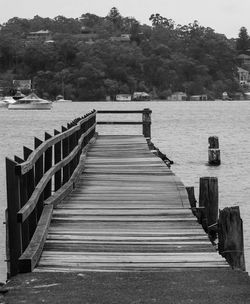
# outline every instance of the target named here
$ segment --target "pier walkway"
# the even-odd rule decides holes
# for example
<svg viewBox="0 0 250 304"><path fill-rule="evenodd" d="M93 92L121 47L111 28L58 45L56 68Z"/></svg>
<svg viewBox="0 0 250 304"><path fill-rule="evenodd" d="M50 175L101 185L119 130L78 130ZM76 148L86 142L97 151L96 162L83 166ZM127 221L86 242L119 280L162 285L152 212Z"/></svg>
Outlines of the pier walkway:
<svg viewBox="0 0 250 304"><path fill-rule="evenodd" d="M250 303L250 278L246 272L232 269L223 257L216 252L207 235L192 213L186 190L183 184L162 159L156 156L154 151L149 149L148 143L150 136L150 109L129 112L143 113L143 135L96 135L96 110L68 124L68 128L62 127L62 132L55 131L55 137L45 134L45 142L35 139L35 151L24 147L24 159L17 157L12 160L6 158L8 206L6 213L7 231L7 254L9 281L0 291L0 303L16 304L20 303L33 304L48 303L59 304L130 304L134 303L153 304L204 304L236 304Z"/></svg>
<svg viewBox="0 0 250 304"><path fill-rule="evenodd" d="M144 136L100 136L88 152L84 170L76 187L68 197L54 209L52 219L44 249L36 271L129 271L152 270L163 271L169 268L192 267L229 267L223 258L216 252L207 236L192 214L184 186L162 160L151 153Z"/></svg>

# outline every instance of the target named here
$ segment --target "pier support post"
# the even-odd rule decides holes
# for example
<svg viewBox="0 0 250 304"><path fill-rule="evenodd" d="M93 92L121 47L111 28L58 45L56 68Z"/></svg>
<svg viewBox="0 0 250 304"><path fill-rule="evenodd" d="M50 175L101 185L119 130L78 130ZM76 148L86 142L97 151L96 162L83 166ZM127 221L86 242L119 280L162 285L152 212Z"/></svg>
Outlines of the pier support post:
<svg viewBox="0 0 250 304"><path fill-rule="evenodd" d="M213 136L208 138L209 145L208 152L208 159L209 165L216 166L220 165L221 164L220 153L219 144L219 140L217 136Z"/></svg>
<svg viewBox="0 0 250 304"><path fill-rule="evenodd" d="M148 109L150 108L145 108L144 110L143 108L142 119L142 123L143 133L144 137L149 138L151 138L151 116L152 110Z"/></svg>
<svg viewBox="0 0 250 304"><path fill-rule="evenodd" d="M6 247L6 252L8 253L7 258L7 269L8 273L7 274L8 278L18 273L18 260L22 253L22 242L21 231L22 227L17 221L17 213L21 207L20 196L19 187L20 189L20 182L19 178L15 173L15 168L17 163L6 157L6 170L7 192L7 201L6 224L6 245L9 247Z"/></svg>
<svg viewBox="0 0 250 304"><path fill-rule="evenodd" d="M235 207L225 208L220 211L218 225L219 252L219 253L225 257L227 261L234 269L238 269L245 270L244 246L243 233L243 225L242 220L240 216L240 210L238 206L233 206Z"/></svg>
<svg viewBox="0 0 250 304"><path fill-rule="evenodd" d="M218 179L215 177L202 177L201 179L200 177L199 206L201 207L205 207L205 215L206 219L204 225L205 223L205 230L207 230L210 236L214 237L216 233L218 216Z"/></svg>

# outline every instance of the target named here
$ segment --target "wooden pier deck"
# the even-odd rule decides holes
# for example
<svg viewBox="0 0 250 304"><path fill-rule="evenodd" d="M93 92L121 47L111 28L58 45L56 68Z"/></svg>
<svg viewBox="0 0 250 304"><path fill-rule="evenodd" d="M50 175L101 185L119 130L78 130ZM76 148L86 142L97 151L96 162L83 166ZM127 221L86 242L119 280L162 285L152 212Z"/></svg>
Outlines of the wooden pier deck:
<svg viewBox="0 0 250 304"><path fill-rule="evenodd" d="M182 182L173 173L160 158L156 157L149 149L144 136L115 136L99 136L87 154L84 170L76 187L66 199L54 209L48 235L41 258L35 271L61 271L66 272L97 271L165 271L176 268L193 268L229 267L223 258L216 252L207 236L191 212L186 190Z"/></svg>
<svg viewBox="0 0 250 304"><path fill-rule="evenodd" d="M8 283L0 291L0 302L11 304L23 303L32 304L53 303L57 304L106 303L112 304L121 303L166 303L221 304L250 303L250 279L247 273L243 271L232 270L228 263L215 250L203 229L191 211L186 189L180 180L159 157L155 156L149 148L146 139L150 139L151 109L139 111L98 111L98 113L126 114L142 114L142 121L125 122L125 124L141 124L143 136L132 136L105 135L96 137L96 111L94 110L82 117L75 119L60 131L54 130L54 137L45 132L45 141L34 138L34 151L24 146L23 158L15 156L13 160L6 158L6 177L8 206L6 213ZM244 260L244 253L236 251L238 260ZM121 121L101 122L99 124L121 124ZM204 210L204 206L200 204L195 210ZM235 263L235 269L242 269L239 264ZM224 249L224 244L219 242L220 248ZM166 157L161 153L161 157L167 161Z"/></svg>

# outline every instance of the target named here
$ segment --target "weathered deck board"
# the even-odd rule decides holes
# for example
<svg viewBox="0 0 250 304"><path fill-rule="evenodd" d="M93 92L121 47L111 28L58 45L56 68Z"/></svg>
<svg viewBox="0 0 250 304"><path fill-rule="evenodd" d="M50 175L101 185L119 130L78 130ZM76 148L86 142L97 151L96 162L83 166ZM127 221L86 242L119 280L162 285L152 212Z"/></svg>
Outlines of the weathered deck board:
<svg viewBox="0 0 250 304"><path fill-rule="evenodd" d="M206 235L191 213L185 188L182 183L165 164L150 151L143 136L100 136L88 153L85 165L85 169L74 191L54 210L52 220L44 250L36 271L166 271L170 269L189 268L214 268L229 267L224 259L216 253Z"/></svg>

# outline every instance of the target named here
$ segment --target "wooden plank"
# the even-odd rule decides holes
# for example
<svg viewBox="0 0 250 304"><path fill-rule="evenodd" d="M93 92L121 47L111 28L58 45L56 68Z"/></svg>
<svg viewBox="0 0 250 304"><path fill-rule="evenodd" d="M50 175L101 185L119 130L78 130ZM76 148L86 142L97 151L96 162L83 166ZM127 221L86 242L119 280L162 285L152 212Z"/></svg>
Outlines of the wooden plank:
<svg viewBox="0 0 250 304"><path fill-rule="evenodd" d="M186 190L183 184L165 164L148 150L148 146L143 136L100 136L88 152L84 171L74 189L57 207L54 211L44 251L38 266L38 271L166 271L177 268L228 267L227 263L217 253L204 232L191 213Z"/></svg>

